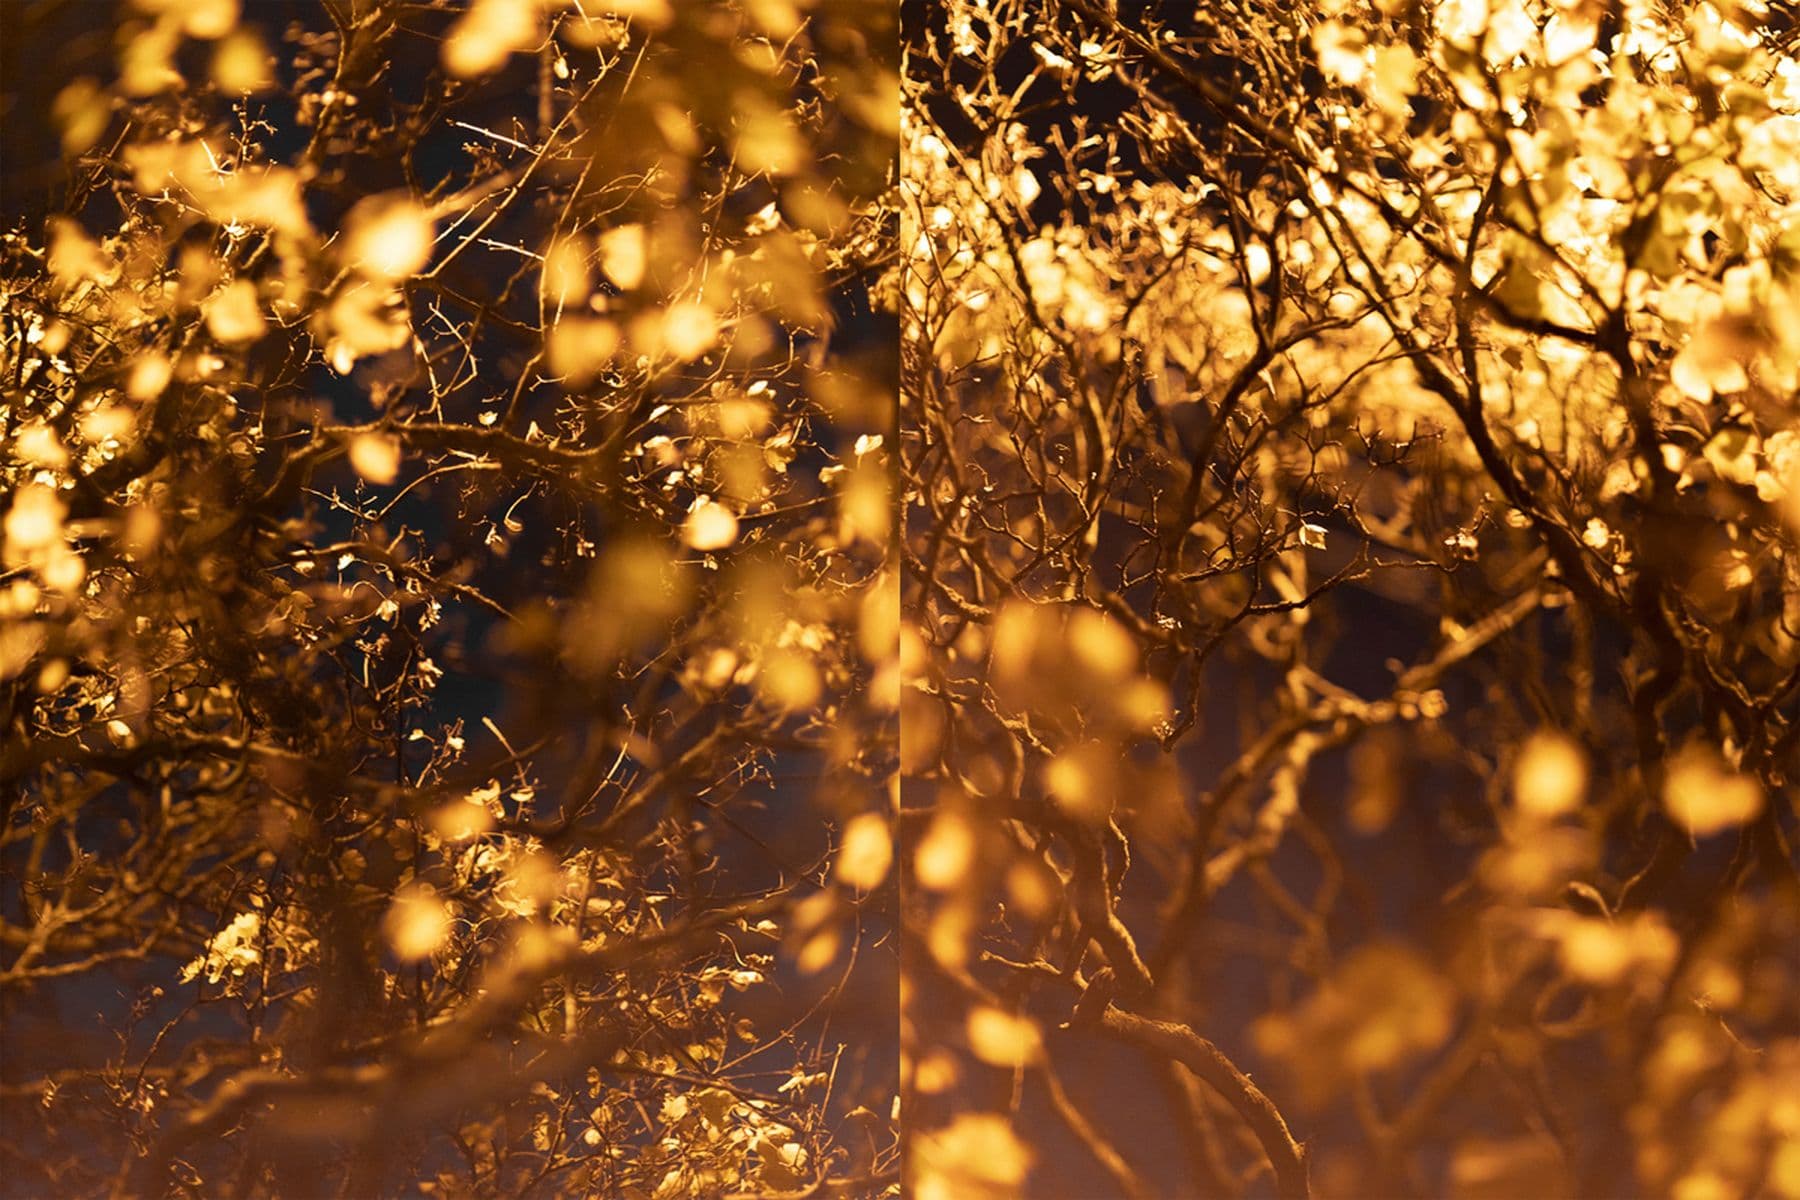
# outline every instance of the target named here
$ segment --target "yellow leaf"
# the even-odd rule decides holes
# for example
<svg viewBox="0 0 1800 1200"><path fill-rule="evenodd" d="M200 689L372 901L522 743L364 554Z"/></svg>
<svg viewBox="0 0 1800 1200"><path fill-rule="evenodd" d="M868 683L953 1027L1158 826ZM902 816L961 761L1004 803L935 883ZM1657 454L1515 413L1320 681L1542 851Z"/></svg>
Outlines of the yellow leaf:
<svg viewBox="0 0 1800 1200"><path fill-rule="evenodd" d="M32 484L18 489L4 520L7 562L11 564L16 553L35 551L60 541L67 508L53 489L39 484Z"/></svg>
<svg viewBox="0 0 1800 1200"><path fill-rule="evenodd" d="M619 327L603 317L564 317L551 327L544 346L545 362L551 374L571 387L579 387L601 372L619 351Z"/></svg>
<svg viewBox="0 0 1800 1200"><path fill-rule="evenodd" d="M865 658L872 663L885 663L896 658L900 639L900 590L898 573L886 572L875 582L864 589L860 607L859 646Z"/></svg>
<svg viewBox="0 0 1800 1200"><path fill-rule="evenodd" d="M348 373L360 357L385 353L406 345L411 335L411 328L397 293L386 287L359 280L337 293L326 311L324 321L330 335L328 354L333 366L341 373Z"/></svg>
<svg viewBox="0 0 1800 1200"><path fill-rule="evenodd" d="M583 239L573 237L557 239L545 254L542 271L541 283L543 294L549 303L559 308L585 301L591 286L587 265L587 247Z"/></svg>
<svg viewBox="0 0 1800 1200"><path fill-rule="evenodd" d="M890 868L892 857L892 845L887 819L878 813L863 813L851 819L845 826L835 869L838 880L847 886L870 891L879 886Z"/></svg>
<svg viewBox="0 0 1800 1200"><path fill-rule="evenodd" d="M397 477L402 460L402 449L398 440L388 435L373 433L360 433L351 440L348 449L350 463L357 474L369 482L379 485L391 484Z"/></svg>
<svg viewBox="0 0 1800 1200"><path fill-rule="evenodd" d="M674 10L669 0L609 0L601 9L653 31L664 29L674 21Z"/></svg>
<svg viewBox="0 0 1800 1200"><path fill-rule="evenodd" d="M924 887L935 890L949 890L961 882L973 863L975 852L974 834L967 820L956 814L941 811L933 819L914 849L914 870L919 883Z"/></svg>
<svg viewBox="0 0 1800 1200"><path fill-rule="evenodd" d="M1743 364L1744 358L1755 350L1749 339L1739 335L1735 323L1727 320L1714 320L1696 330L1671 364L1670 381L1685 395L1698 402L1708 402L1717 394L1733 393L1746 389L1750 382Z"/></svg>
<svg viewBox="0 0 1800 1200"><path fill-rule="evenodd" d="M1552 13L1544 29L1544 41L1546 60L1551 66L1558 66L1590 51L1595 45L1600 30L1594 15L1571 10Z"/></svg>
<svg viewBox="0 0 1800 1200"><path fill-rule="evenodd" d="M102 405L81 418L81 435L93 443L107 443L111 441L124 441L137 423L137 416L125 405Z"/></svg>
<svg viewBox="0 0 1800 1200"><path fill-rule="evenodd" d="M1385 1070L1434 1051L1448 1039L1455 1027L1457 995L1450 983L1416 952L1399 944L1375 943L1358 949L1304 1001L1289 1011L1271 1013L1255 1022L1251 1035L1262 1053L1285 1060L1292 1069L1304 1101L1319 1104L1347 1082L1366 1072Z"/></svg>
<svg viewBox="0 0 1800 1200"><path fill-rule="evenodd" d="M1058 754L1045 768L1044 783L1056 805L1078 820L1092 824L1102 823L1110 816L1113 803L1113 783L1118 771L1118 765L1102 744L1090 741Z"/></svg>
<svg viewBox="0 0 1800 1200"><path fill-rule="evenodd" d="M1558 959L1572 978L1601 988L1619 983L1630 977L1658 978L1672 963L1680 947L1673 934L1656 914L1640 913L1629 919L1614 921L1606 918L1570 917L1559 931Z"/></svg>
<svg viewBox="0 0 1800 1200"><path fill-rule="evenodd" d="M247 280L236 280L216 292L206 305L206 321L208 332L220 343L233 344L254 341L266 332L266 324L259 310L255 285Z"/></svg>
<svg viewBox="0 0 1800 1200"><path fill-rule="evenodd" d="M396 894L383 922L384 931L396 955L405 961L416 961L431 957L447 940L451 930L451 916L448 905L428 886L419 883Z"/></svg>
<svg viewBox="0 0 1800 1200"><path fill-rule="evenodd" d="M50 219L50 242L47 265L52 276L63 286L72 289L110 274L112 265L107 255L74 219L56 215Z"/></svg>
<svg viewBox="0 0 1800 1200"><path fill-rule="evenodd" d="M755 174L785 175L798 171L805 163L805 145L787 114L756 98L746 98L739 110L734 145L740 169Z"/></svg>
<svg viewBox="0 0 1800 1200"><path fill-rule="evenodd" d="M24 464L55 469L66 466L69 461L69 454L54 429L41 421L34 421L14 429L12 450L15 457Z"/></svg>
<svg viewBox="0 0 1800 1200"><path fill-rule="evenodd" d="M737 540L739 524L736 516L729 508L709 498L703 498L695 504L684 522L682 534L684 542L693 549L701 551L714 551L730 546Z"/></svg>
<svg viewBox="0 0 1800 1200"><path fill-rule="evenodd" d="M414 275L429 261L434 241L433 221L423 208L407 197L377 196L362 201L347 215L344 254L346 262L370 278L386 282L396 282Z"/></svg>
<svg viewBox="0 0 1800 1200"><path fill-rule="evenodd" d="M628 224L611 228L600 235L599 242L601 270L620 290L629 291L636 289L644 279L648 263L648 240L642 224Z"/></svg>
<svg viewBox="0 0 1800 1200"><path fill-rule="evenodd" d="M191 38L207 40L222 38L235 28L239 18L240 0L185 0L174 7L180 14L183 32Z"/></svg>
<svg viewBox="0 0 1800 1200"><path fill-rule="evenodd" d="M1664 807L1671 819L1694 836L1703 838L1747 824L1762 814L1765 798L1757 781L1732 771L1711 748L1696 744L1681 752L1669 765L1665 777L1663 796Z"/></svg>
<svg viewBox="0 0 1800 1200"><path fill-rule="evenodd" d="M1101 680L1118 681L1136 670L1138 663L1138 650L1136 641L1122 625L1106 614L1086 607L1076 609L1070 619L1067 633L1069 650L1080 665Z"/></svg>
<svg viewBox="0 0 1800 1200"><path fill-rule="evenodd" d="M1311 38L1321 71L1331 80L1354 87L1362 81L1368 69L1365 53L1367 43L1363 32L1336 19L1324 23L1314 30Z"/></svg>
<svg viewBox="0 0 1800 1200"><path fill-rule="evenodd" d="M1433 15L1434 23L1441 34L1454 42L1469 43L1476 42L1487 27L1489 16L1489 0L1440 0Z"/></svg>
<svg viewBox="0 0 1800 1200"><path fill-rule="evenodd" d="M493 815L486 806L462 799L441 806L432 813L430 819L433 830L440 838L453 843L470 841L491 829L494 823Z"/></svg>
<svg viewBox="0 0 1800 1200"><path fill-rule="evenodd" d="M944 1128L920 1131L910 1142L917 1196L922 1200L958 1200L962 1197L995 1197L1009 1195L1024 1181L1033 1159L1029 1148L1020 1140L1005 1117L992 1113L961 1113Z"/></svg>
<svg viewBox="0 0 1800 1200"><path fill-rule="evenodd" d="M173 365L165 355L155 351L147 351L133 365L127 381L126 393L129 398L140 403L150 400L161 394L173 377Z"/></svg>
<svg viewBox="0 0 1800 1200"><path fill-rule="evenodd" d="M1042 1053L1042 1038L1036 1024L1029 1019L991 1006L984 1005L972 1008L967 1019L967 1034L971 1049L977 1058L991 1065L1006 1067L1017 1067L1036 1062Z"/></svg>
<svg viewBox="0 0 1800 1200"><path fill-rule="evenodd" d="M1375 49L1372 72L1368 84L1368 97L1377 107L1394 116L1404 118L1410 114L1410 101L1417 89L1417 76L1420 65L1418 58L1406 45L1388 45Z"/></svg>
<svg viewBox="0 0 1800 1200"><path fill-rule="evenodd" d="M1587 785L1587 764L1578 746L1561 734L1546 731L1534 734L1525 744L1513 769L1513 786L1515 802L1521 811L1535 818L1551 819L1572 813L1580 807Z"/></svg>
<svg viewBox="0 0 1800 1200"><path fill-rule="evenodd" d="M690 361L706 353L716 343L719 331L717 317L711 309L698 301L679 301L663 312L660 331L660 347L678 361Z"/></svg>
<svg viewBox="0 0 1800 1200"><path fill-rule="evenodd" d="M111 116L110 97L95 79L83 76L70 83L59 91L52 105L52 115L59 129L64 153L70 155L80 154L95 144L105 131Z"/></svg>
<svg viewBox="0 0 1800 1200"><path fill-rule="evenodd" d="M765 656L756 677L756 687L760 696L781 710L794 711L810 708L817 704L824 687L817 668L806 654L794 649L778 649Z"/></svg>
<svg viewBox="0 0 1800 1200"><path fill-rule="evenodd" d="M217 44L212 61L212 74L215 82L222 90L239 94L247 94L265 91L273 86L274 80L269 53L260 36L252 29L238 29L225 37Z"/></svg>
<svg viewBox="0 0 1800 1200"><path fill-rule="evenodd" d="M512 53L530 48L541 35L541 6L534 0L475 0L474 4L451 28L443 46L442 59L450 73L463 79L489 74L503 66Z"/></svg>
<svg viewBox="0 0 1800 1200"><path fill-rule="evenodd" d="M956 1085L961 1073L956 1060L951 1054L942 1050L932 1050L920 1058L917 1063L912 1065L912 1081L914 1089L923 1094L939 1094L948 1091Z"/></svg>
<svg viewBox="0 0 1800 1200"><path fill-rule="evenodd" d="M119 56L120 69L118 87L125 95L139 97L150 96L182 83L182 77L173 65L173 58L180 45L180 29L177 24L159 22L134 34L122 46Z"/></svg>
<svg viewBox="0 0 1800 1200"><path fill-rule="evenodd" d="M838 490L841 536L845 542L861 540L879 544L885 542L890 532L892 515L891 492L887 473L877 464L860 465L845 476Z"/></svg>
<svg viewBox="0 0 1800 1200"><path fill-rule="evenodd" d="M546 348L546 363L552 375L572 387L580 387L593 379L614 357L620 346L621 334L616 324L603 318L565 316L556 322L547 335Z"/></svg>
<svg viewBox="0 0 1800 1200"><path fill-rule="evenodd" d="M795 958L796 969L803 975L814 975L828 967L837 957L842 946L842 933L834 924L816 930L805 938Z"/></svg>

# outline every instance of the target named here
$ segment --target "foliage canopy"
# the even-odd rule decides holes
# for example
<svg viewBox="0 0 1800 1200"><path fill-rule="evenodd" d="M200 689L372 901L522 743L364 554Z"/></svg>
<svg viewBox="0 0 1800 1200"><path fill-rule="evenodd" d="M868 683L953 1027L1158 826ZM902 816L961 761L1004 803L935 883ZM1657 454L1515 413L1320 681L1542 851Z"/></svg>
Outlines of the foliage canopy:
<svg viewBox="0 0 1800 1200"><path fill-rule="evenodd" d="M1798 1195L1795 768L1800 747L1800 64L1792 19L1755 4L1677 0L1157 5L950 0L921 9L906 31L903 222L904 699L907 1119L920 1195Z"/></svg>
<svg viewBox="0 0 1800 1200"><path fill-rule="evenodd" d="M44 93L67 163L4 243L6 507L0 667L5 713L4 922L9 1184L40 1195L712 1195L895 1176L893 1053L834 1014L891 1012L891 970L867 943L885 926L894 630L885 455L891 440L893 324L870 318L869 288L891 260L897 98L892 14L876 5L407 3L361 0L279 6L137 0L120 9L114 46L59 78L8 81ZM76 3L8 13L50 58L57 28L102 10Z"/></svg>
<svg viewBox="0 0 1800 1200"><path fill-rule="evenodd" d="M1192 6L1092 0L605 0L121 0L95 38L93 4L48 0L5 12L9 154L0 323L0 942L5 1178L29 1195L813 1197L1599 1195L1800 1199L1800 215L1800 26L1759 0L1227 0Z"/></svg>

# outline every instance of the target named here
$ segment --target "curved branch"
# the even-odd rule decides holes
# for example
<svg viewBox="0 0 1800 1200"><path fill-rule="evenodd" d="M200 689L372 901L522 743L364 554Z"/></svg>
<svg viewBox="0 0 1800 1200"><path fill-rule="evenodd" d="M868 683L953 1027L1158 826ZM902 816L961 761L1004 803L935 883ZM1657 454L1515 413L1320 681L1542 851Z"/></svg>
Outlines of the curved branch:
<svg viewBox="0 0 1800 1200"><path fill-rule="evenodd" d="M1307 1158L1304 1147L1294 1139L1284 1118L1271 1100L1215 1045L1183 1024L1155 1020L1109 1006L1099 1019L1098 1028L1114 1038L1152 1053L1176 1060L1225 1099L1250 1127L1272 1165L1280 1200L1302 1200L1309 1195Z"/></svg>

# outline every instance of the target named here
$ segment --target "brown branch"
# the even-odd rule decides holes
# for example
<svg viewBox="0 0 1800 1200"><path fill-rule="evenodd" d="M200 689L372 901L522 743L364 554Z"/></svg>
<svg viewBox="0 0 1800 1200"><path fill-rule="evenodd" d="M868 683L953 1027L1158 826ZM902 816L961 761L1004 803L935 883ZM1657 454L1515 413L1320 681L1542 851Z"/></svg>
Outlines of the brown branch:
<svg viewBox="0 0 1800 1200"><path fill-rule="evenodd" d="M1283 1200L1302 1200L1309 1195L1307 1158L1304 1147L1294 1139L1284 1118L1271 1100L1215 1045L1183 1024L1150 1019L1110 1006L1100 1018L1099 1028L1110 1036L1151 1053L1176 1060L1225 1099L1253 1131L1274 1171L1278 1196Z"/></svg>

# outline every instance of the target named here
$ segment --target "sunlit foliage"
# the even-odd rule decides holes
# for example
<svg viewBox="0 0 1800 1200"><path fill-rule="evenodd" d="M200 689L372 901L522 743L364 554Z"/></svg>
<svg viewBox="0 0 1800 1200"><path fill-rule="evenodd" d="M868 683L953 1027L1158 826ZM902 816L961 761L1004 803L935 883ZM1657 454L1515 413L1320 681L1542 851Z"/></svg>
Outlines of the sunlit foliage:
<svg viewBox="0 0 1800 1200"><path fill-rule="evenodd" d="M802 0L49 0L8 10L7 137L45 153L8 172L0 262L0 696L3 1175L30 1195L1047 1196L1800 1196L1800 85L1800 31L1789 8L1760 0L1224 0L1198 5L1049 0Z"/></svg>
<svg viewBox="0 0 1800 1200"><path fill-rule="evenodd" d="M1791 14L1733 0L1122 5L1103 0L944 0L913 12L904 31L902 764L905 891L904 1081L912 1189L921 1197L1135 1195L1800 1197L1800 880L1795 871L1800 694L1800 51Z"/></svg>
<svg viewBox="0 0 1800 1200"><path fill-rule="evenodd" d="M7 6L37 65L6 81L9 99L54 121L55 184L18 200L0 249L5 507L0 642L6 1128L0 1170L19 1195L694 1196L819 1189L875 1194L897 1176L889 880L898 597L889 558L894 323L869 288L892 268L898 93L894 14L879 4L344 0L282 5L220 0Z"/></svg>

